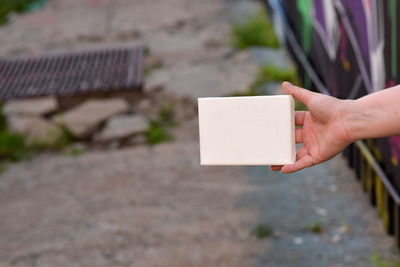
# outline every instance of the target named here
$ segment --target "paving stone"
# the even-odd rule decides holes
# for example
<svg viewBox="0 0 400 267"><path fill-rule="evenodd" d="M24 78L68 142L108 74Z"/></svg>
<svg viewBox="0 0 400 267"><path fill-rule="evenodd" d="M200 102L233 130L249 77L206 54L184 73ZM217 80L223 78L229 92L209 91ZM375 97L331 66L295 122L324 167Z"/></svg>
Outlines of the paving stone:
<svg viewBox="0 0 400 267"><path fill-rule="evenodd" d="M281 83L275 82L269 82L265 84L264 84L257 89L261 94L266 95L278 95L285 94L282 88Z"/></svg>
<svg viewBox="0 0 400 267"><path fill-rule="evenodd" d="M129 109L129 105L125 100L116 98L117 99L107 99L89 100L85 102L73 109L66 112L59 117L55 118L56 122L63 125L77 138L82 139L89 137L101 124L111 117L119 114L126 113Z"/></svg>
<svg viewBox="0 0 400 267"><path fill-rule="evenodd" d="M281 48L277 49L270 48L254 47L249 50L252 56L257 62L260 66L271 65L278 67L276 68L285 69L291 69L295 68L288 54L285 49Z"/></svg>
<svg viewBox="0 0 400 267"><path fill-rule="evenodd" d="M186 96L195 99L199 97L216 96L225 96L239 91L246 91L253 82L258 69L258 65L252 58L248 51L243 51L225 60L216 58L214 61L208 61L195 64L191 63L181 64L160 69L153 72L149 75L147 85L145 89L148 92L162 88L167 92L171 92L180 95Z"/></svg>
<svg viewBox="0 0 400 267"><path fill-rule="evenodd" d="M10 130L17 133L24 135L26 137L26 141L30 144L38 143L43 144L51 144L61 137L63 133L61 129L57 126L51 122L42 118L38 117L28 116L22 116L18 115L8 117L8 122Z"/></svg>
<svg viewBox="0 0 400 267"><path fill-rule="evenodd" d="M379 255L382 259L394 262L399 257L392 238L386 235L376 211L369 206L358 182L340 157L325 164L291 175L266 172L266 167L205 167L199 165L198 123L196 118L182 123L174 130L175 141L150 147L144 145L110 151L98 150L88 151L79 157L45 153L30 160L9 164L0 178L0 266L58 266L62 267L95 266L309 266L369 266L371 255ZM229 57L224 49L230 50L229 44L223 41L229 39L228 6L253 2L246 0L68 0L49 1L46 8L34 13L19 15L8 24L0 27L0 56L10 56L11 51L19 55L88 49L103 46L143 43L149 46L152 54L161 55L166 64L161 70L165 75L165 87L169 92L177 92L196 97L196 93L203 95L223 95L242 90L253 78L251 73L236 65L244 64L257 70L257 63L245 61L246 52L237 58ZM254 226L266 224L273 229L277 237L258 240L250 234ZM304 230L305 226L315 220L323 222L324 231L318 235ZM349 234L342 234L336 230L344 223L350 228ZM315 207L323 208L329 213L322 217L315 212ZM342 238L334 245L330 240L337 232ZM301 238L302 245L293 244L294 238ZM334 192L329 189L333 185L337 185ZM142 109L148 109L148 104L144 103ZM217 48L221 43L225 49Z"/></svg>
<svg viewBox="0 0 400 267"><path fill-rule="evenodd" d="M143 116L139 115L122 115L116 116L111 118L107 123L104 129L96 136L95 140L100 142L109 141L117 139L127 138L127 137L145 132L148 128L148 121Z"/></svg>
<svg viewBox="0 0 400 267"><path fill-rule="evenodd" d="M132 137L128 140L128 145L142 145L147 143L147 140L145 136L143 135L136 135Z"/></svg>
<svg viewBox="0 0 400 267"><path fill-rule="evenodd" d="M23 115L42 116L56 111L58 106L57 105L57 99L50 97L48 98L39 98L31 99L17 100L13 100L7 101L4 106L3 110L6 115Z"/></svg>

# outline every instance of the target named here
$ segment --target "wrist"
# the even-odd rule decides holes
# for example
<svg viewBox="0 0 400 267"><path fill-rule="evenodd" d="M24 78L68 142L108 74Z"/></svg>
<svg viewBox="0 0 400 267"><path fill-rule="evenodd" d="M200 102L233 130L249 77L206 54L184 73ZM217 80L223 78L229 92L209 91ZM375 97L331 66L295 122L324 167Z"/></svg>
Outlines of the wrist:
<svg viewBox="0 0 400 267"><path fill-rule="evenodd" d="M342 124L344 131L345 140L348 144L364 138L361 133L363 132L360 121L362 120L362 116L359 112L357 108L359 104L356 100L340 100L338 115L338 117Z"/></svg>

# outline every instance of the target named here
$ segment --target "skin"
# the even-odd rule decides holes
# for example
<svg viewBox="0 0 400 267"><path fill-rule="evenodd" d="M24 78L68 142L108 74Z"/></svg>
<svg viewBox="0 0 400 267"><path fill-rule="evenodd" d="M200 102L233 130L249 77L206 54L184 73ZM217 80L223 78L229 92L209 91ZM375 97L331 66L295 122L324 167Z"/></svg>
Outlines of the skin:
<svg viewBox="0 0 400 267"><path fill-rule="evenodd" d="M293 85L285 81L282 85L285 92L306 105L309 111L301 111L295 113L295 125L300 127L296 129L296 143L302 143L303 147L296 153L296 163L283 166L271 166L271 170L286 173L292 173L321 163L330 159L339 153L351 143L360 139L382 137L400 134L400 93L400 86L397 86L377 92L356 100L342 100L329 96L313 92Z"/></svg>

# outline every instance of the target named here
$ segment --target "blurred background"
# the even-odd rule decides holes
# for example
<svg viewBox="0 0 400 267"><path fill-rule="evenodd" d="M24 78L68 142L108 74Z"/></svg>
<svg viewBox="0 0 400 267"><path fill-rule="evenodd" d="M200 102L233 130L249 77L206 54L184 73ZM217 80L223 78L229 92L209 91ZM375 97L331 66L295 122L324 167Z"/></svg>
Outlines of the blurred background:
<svg viewBox="0 0 400 267"><path fill-rule="evenodd" d="M206 96L244 96L283 94L280 83L287 81L342 98L355 98L397 83L396 1L338 1L174 0L0 0L0 97L3 103L0 124L0 267L89 266L361 266L398 266L399 214L396 180L398 152L396 137L359 143L328 162L292 175L273 173L265 167L200 167L196 98ZM300 103L296 103L296 110L307 109Z"/></svg>

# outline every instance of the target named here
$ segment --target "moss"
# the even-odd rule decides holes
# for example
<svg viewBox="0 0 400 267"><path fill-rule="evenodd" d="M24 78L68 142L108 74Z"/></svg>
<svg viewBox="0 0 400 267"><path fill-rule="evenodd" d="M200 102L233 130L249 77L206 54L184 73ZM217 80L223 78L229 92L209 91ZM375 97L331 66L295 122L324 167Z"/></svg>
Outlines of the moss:
<svg viewBox="0 0 400 267"><path fill-rule="evenodd" d="M381 259L381 258L378 254L374 253L370 258L371 266L376 267L400 267L400 262L393 262Z"/></svg>
<svg viewBox="0 0 400 267"><path fill-rule="evenodd" d="M279 47L279 43L278 39L275 34L272 23L269 20L265 11L266 10L261 10L256 14L249 17L242 23L233 26L232 31L233 46L237 49L242 50L252 46L260 46L276 48Z"/></svg>
<svg viewBox="0 0 400 267"><path fill-rule="evenodd" d="M175 119L175 109L174 104L170 103L161 106L158 111L155 118L149 120L149 128L145 134L148 145L153 145L168 141L173 140L173 136L170 132L170 129L178 125Z"/></svg>
<svg viewBox="0 0 400 267"><path fill-rule="evenodd" d="M143 71L143 74L146 78L149 74L150 76L150 73L163 67L163 63L161 62L154 62L154 63L150 65L145 67Z"/></svg>
<svg viewBox="0 0 400 267"><path fill-rule="evenodd" d="M168 126L176 126L177 122L175 120L175 109L173 104L171 103L170 103L160 107L157 113L157 120L161 125Z"/></svg>
<svg viewBox="0 0 400 267"><path fill-rule="evenodd" d="M257 226L251 231L252 232L250 233L259 239L263 239L268 237L273 236L273 230L270 226L263 224L261 224Z"/></svg>
<svg viewBox="0 0 400 267"><path fill-rule="evenodd" d="M26 145L25 140L23 136L15 133L12 133L7 130L2 130L4 131L0 131L0 160L6 160L17 161L27 157L28 155L28 148Z"/></svg>
<svg viewBox="0 0 400 267"><path fill-rule="evenodd" d="M66 156L67 155L73 157L78 157L86 153L87 152L86 148L82 147L78 147L74 146L75 147L71 147L67 148L64 152Z"/></svg>
<svg viewBox="0 0 400 267"><path fill-rule="evenodd" d="M17 13L21 13L33 10L42 7L48 1L44 0L1 0L0 3L0 24L3 24L7 22L9 14L13 12Z"/></svg>
<svg viewBox="0 0 400 267"><path fill-rule="evenodd" d="M322 233L323 231L323 226L321 222L319 221L315 221L315 222L308 224L306 227L307 230L314 233Z"/></svg>
<svg viewBox="0 0 400 267"><path fill-rule="evenodd" d="M46 137L41 140L35 140L31 142L30 141L29 147L32 151L39 152L46 150L53 150L57 151L61 150L71 144L75 139L72 134L68 131L68 129L62 126L60 128L54 131L47 133Z"/></svg>

